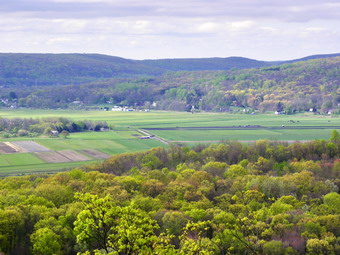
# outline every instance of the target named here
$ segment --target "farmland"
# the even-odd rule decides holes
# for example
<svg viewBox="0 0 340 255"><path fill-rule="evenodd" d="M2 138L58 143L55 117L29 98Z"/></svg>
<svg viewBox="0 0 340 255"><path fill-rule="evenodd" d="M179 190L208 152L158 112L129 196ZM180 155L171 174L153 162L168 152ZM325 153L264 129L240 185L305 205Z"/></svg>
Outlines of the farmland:
<svg viewBox="0 0 340 255"><path fill-rule="evenodd" d="M163 112L121 112L99 111L35 110L0 110L0 117L9 118L31 118L62 117L74 120L81 120L104 121L113 126L113 130L105 132L93 132L71 133L68 139L43 137L25 138L21 137L1 139L0 150L0 175L6 175L12 173L20 173L44 171L55 171L99 161L113 154L145 150L156 147L167 145L155 139L138 139L143 135L137 131L142 129L171 143L190 143L217 142L221 140L238 140L247 142L262 139L289 141L300 141L318 139L328 139L332 130L340 128L340 117L314 115L309 113L292 115L256 114L258 115L240 114L209 113ZM21 149L13 154L13 148ZM13 147L6 144L11 143Z"/></svg>
<svg viewBox="0 0 340 255"><path fill-rule="evenodd" d="M19 145L16 152L13 150L6 153L2 152L0 155L0 175L16 174L29 172L54 171L71 168L83 164L87 164L97 162L106 158L113 154L145 150L155 147L162 146L162 144L154 140L143 140L131 135L139 135L134 131L109 131L99 133L95 132L79 133L73 133L70 138L66 139L62 138L51 138L45 137L29 138L3 139L1 144L3 148L12 148L9 146L5 147L6 144L15 145ZM23 141L15 141L19 139ZM25 147L26 151L22 148ZM41 149L46 148L47 150Z"/></svg>

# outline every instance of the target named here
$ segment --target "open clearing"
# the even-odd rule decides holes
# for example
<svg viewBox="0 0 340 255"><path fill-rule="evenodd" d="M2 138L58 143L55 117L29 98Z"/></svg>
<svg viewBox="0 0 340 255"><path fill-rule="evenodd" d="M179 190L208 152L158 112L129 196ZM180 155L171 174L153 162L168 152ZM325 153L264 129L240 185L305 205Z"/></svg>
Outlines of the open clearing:
<svg viewBox="0 0 340 255"><path fill-rule="evenodd" d="M106 159L110 157L109 155L102 152L96 150L92 150L88 149L89 150L83 150L81 151L97 159Z"/></svg>
<svg viewBox="0 0 340 255"><path fill-rule="evenodd" d="M17 150L10 146L6 143L2 142L0 142L0 154L5 154L16 153L17 151Z"/></svg>
<svg viewBox="0 0 340 255"><path fill-rule="evenodd" d="M71 160L72 161L76 161L74 162L81 161L85 161L90 160L90 158L78 152L70 150L66 150L62 151L58 151L58 153L67 158Z"/></svg>
<svg viewBox="0 0 340 255"><path fill-rule="evenodd" d="M46 162L53 163L60 163L71 162L72 160L59 153L55 151L50 151L48 152L37 152L36 155L41 159Z"/></svg>
<svg viewBox="0 0 340 255"><path fill-rule="evenodd" d="M113 154L131 152L144 150L165 145L157 141L151 140L142 140L135 136L139 134L137 131L131 130L120 131L96 132L72 133L68 139L60 138L49 138L45 137L27 138L4 139L0 144L7 153L0 155L0 176L15 174L46 171L47 172L67 169L76 167L87 163L98 162L108 158ZM42 150L39 152L23 153L24 149L23 146L27 150L33 151ZM10 143L13 147L6 145ZM17 150L13 149L14 146Z"/></svg>
<svg viewBox="0 0 340 255"><path fill-rule="evenodd" d="M162 112L158 111L144 112L81 111L59 110L30 110L24 109L16 110L0 110L0 117L9 118L30 118L61 117L76 120L106 121L110 125L114 125L114 130L106 132L93 132L71 133L67 139L42 137L30 138L21 137L6 139L0 139L0 174L23 173L34 171L53 171L65 169L86 163L100 161L114 154L146 150L155 147L165 147L169 145L155 139L140 139L143 135L138 130L146 130L148 134L153 134L171 144L184 142L189 144L209 142L217 142L223 140L253 141L260 139L287 141L302 141L318 139L329 139L332 129L340 130L340 117L316 115L309 113L290 115L258 114L254 115L244 114L210 113ZM37 157L36 152L45 156ZM48 152L52 154L43 154Z"/></svg>
<svg viewBox="0 0 340 255"><path fill-rule="evenodd" d="M154 127L158 128L165 127L202 127L223 126L250 125L273 126L340 126L340 118L332 116L315 115L311 113L304 113L293 115L255 114L257 115L243 114L213 113L197 113L193 114L185 112L167 112L161 111L139 112L125 112L103 111L49 110L40 110L22 109L18 110L0 109L0 117L9 118L31 118L60 117L69 118L75 120L105 121L109 124L113 125L117 128L131 128L135 129L140 128L150 128Z"/></svg>
<svg viewBox="0 0 340 255"><path fill-rule="evenodd" d="M42 152L49 151L51 150L33 141L14 141L10 143L20 148L22 148L23 151L28 152Z"/></svg>
<svg viewBox="0 0 340 255"><path fill-rule="evenodd" d="M28 165L35 164L45 163L44 161L38 158L33 154L29 153L17 153L13 154L6 154L0 155L0 173L2 169L2 167L8 166L12 166L18 168Z"/></svg>
<svg viewBox="0 0 340 255"><path fill-rule="evenodd" d="M198 142L212 141L217 142L223 140L235 140L246 141L264 139L274 140L281 141L301 141L319 139L329 139L332 129L320 129L316 130L312 129L304 129L303 132L298 132L293 129L264 129L242 130L236 130L238 129L230 130L202 129L198 130L184 129L179 129L177 130L148 130L148 132L152 133L165 139L171 142L191 142L189 141Z"/></svg>
<svg viewBox="0 0 340 255"><path fill-rule="evenodd" d="M32 163L18 166L18 165L1 166L0 169L0 176L17 175L25 174L38 173L51 173L68 170L74 168L78 167L82 165L86 165L97 162L98 161L88 161L78 162L56 163L48 163L39 161L41 162L34 164Z"/></svg>

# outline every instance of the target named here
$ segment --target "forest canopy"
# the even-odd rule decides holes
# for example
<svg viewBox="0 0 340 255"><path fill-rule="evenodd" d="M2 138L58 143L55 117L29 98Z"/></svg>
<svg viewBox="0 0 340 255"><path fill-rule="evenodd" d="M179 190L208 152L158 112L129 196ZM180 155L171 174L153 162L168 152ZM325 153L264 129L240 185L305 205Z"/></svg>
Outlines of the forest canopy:
<svg viewBox="0 0 340 255"><path fill-rule="evenodd" d="M183 147L157 148L144 152L116 155L101 163L51 175L45 174L6 177L0 180L0 251L7 254L214 254L340 254L340 196L338 192L340 184L340 135L334 130L330 139L291 144L261 140L249 145L226 141L218 144Z"/></svg>

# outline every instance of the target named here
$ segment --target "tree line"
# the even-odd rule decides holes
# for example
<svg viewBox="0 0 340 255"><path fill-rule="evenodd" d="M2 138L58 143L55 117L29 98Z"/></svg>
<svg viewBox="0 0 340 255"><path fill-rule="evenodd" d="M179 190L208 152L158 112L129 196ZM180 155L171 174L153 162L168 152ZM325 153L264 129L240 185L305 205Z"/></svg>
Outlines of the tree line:
<svg viewBox="0 0 340 255"><path fill-rule="evenodd" d="M104 121L92 121L88 120L80 121L75 121L65 118L60 117L58 118L54 117L48 118L35 119L31 118L0 118L0 136L5 138L21 136L21 137L28 136L33 137L38 136L43 134L48 135L53 135L52 131L56 131L58 133L62 133L63 131L72 132L80 132L92 130L93 131L99 131L103 128L107 129L109 128L108 124Z"/></svg>

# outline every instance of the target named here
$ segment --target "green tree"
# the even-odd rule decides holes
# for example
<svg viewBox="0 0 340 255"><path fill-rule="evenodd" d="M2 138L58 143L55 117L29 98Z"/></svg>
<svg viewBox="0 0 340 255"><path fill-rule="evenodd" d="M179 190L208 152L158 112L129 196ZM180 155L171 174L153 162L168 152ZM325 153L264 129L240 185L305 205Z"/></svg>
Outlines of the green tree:
<svg viewBox="0 0 340 255"><path fill-rule="evenodd" d="M282 255L284 251L284 247L282 242L281 241L277 241L273 240L268 242L263 245L263 254L268 255Z"/></svg>
<svg viewBox="0 0 340 255"><path fill-rule="evenodd" d="M212 176L216 176L223 177L223 175L226 170L228 165L226 163L222 162L211 161L207 163L202 167L202 171L203 170L212 175Z"/></svg>
<svg viewBox="0 0 340 255"><path fill-rule="evenodd" d="M340 135L338 131L336 130L332 130L332 131L331 135L330 140L334 142L339 142L340 140Z"/></svg>
<svg viewBox="0 0 340 255"><path fill-rule="evenodd" d="M164 230L169 232L171 234L178 236L180 235L182 230L186 225L188 221L188 219L182 212L176 211L170 211L166 213L165 213L163 217L162 218L163 226Z"/></svg>
<svg viewBox="0 0 340 255"><path fill-rule="evenodd" d="M113 254L138 254L141 252L151 252L152 247L157 239L153 231L158 228L155 221L150 218L144 211L131 207L133 206L123 207L115 206L113 201L109 195L104 198L98 198L97 196L88 194L82 195L78 194L77 198L85 204L85 209L79 213L74 228L77 238L77 242L86 248L93 251L97 249L103 249L106 253L113 252Z"/></svg>
<svg viewBox="0 0 340 255"><path fill-rule="evenodd" d="M248 170L241 166L242 165L231 165L224 174L225 177L229 177L234 178L238 176L243 176L247 174L248 174Z"/></svg>
<svg viewBox="0 0 340 255"><path fill-rule="evenodd" d="M61 254L61 249L62 245L61 242L60 237L51 230L52 229L46 228L41 228L34 232L31 236L31 241L33 246L32 250L33 254L40 255L52 255Z"/></svg>
<svg viewBox="0 0 340 255"><path fill-rule="evenodd" d="M329 242L325 240L314 239L309 239L307 242L306 247L307 251L306 254L309 255L334 255L334 251L333 247L329 244Z"/></svg>
<svg viewBox="0 0 340 255"><path fill-rule="evenodd" d="M70 135L68 131L67 130L63 130L60 134L63 138L64 136L64 140L65 139Z"/></svg>
<svg viewBox="0 0 340 255"><path fill-rule="evenodd" d="M323 198L324 201L324 205L328 208L329 212L333 214L340 214L340 196L339 194L335 192L333 192L326 194Z"/></svg>
<svg viewBox="0 0 340 255"><path fill-rule="evenodd" d="M18 234L23 227L24 222L23 221L23 216L21 211L17 208L7 208L9 209L0 210L0 250L1 252L10 253L11 250L15 245L18 240Z"/></svg>
<svg viewBox="0 0 340 255"><path fill-rule="evenodd" d="M9 95L8 96L10 100L13 100L18 98L16 93L13 91L9 92Z"/></svg>
<svg viewBox="0 0 340 255"><path fill-rule="evenodd" d="M241 232L227 228L220 232L212 239L216 244L219 248L222 254L245 254L248 245L246 240L244 236ZM251 252L254 253L254 251Z"/></svg>
<svg viewBox="0 0 340 255"><path fill-rule="evenodd" d="M180 238L181 240L180 245L181 243L181 250L184 254L201 255L211 255L215 254L219 252L218 246L207 236L210 228L211 222L209 221L196 222L198 223L189 222L183 230L183 233Z"/></svg>

